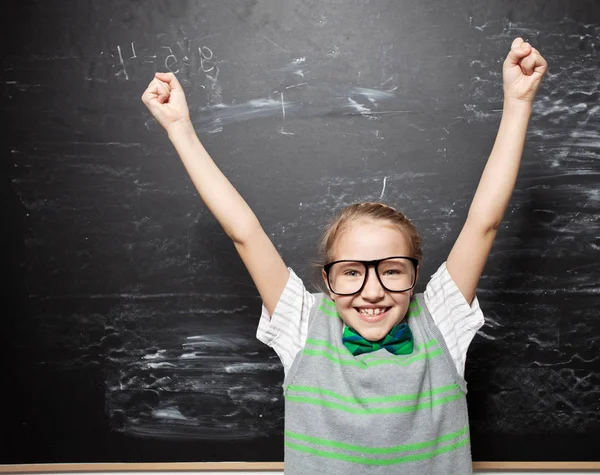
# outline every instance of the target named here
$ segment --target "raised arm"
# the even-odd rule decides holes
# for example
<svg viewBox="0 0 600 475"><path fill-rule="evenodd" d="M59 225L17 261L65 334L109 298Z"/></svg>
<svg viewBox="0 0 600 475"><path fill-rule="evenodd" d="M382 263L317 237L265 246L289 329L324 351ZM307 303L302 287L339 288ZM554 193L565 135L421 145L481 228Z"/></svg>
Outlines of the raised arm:
<svg viewBox="0 0 600 475"><path fill-rule="evenodd" d="M527 128L532 109L532 104L543 77L547 70L547 63L538 51L520 38L515 38L503 65L504 106L498 133L469 210L467 219L447 259L447 268L449 273L468 303L472 303L478 283L515 185L520 165Z"/></svg>
<svg viewBox="0 0 600 475"><path fill-rule="evenodd" d="M166 130L197 190L204 202L233 242L251 276L270 315L272 314L289 277L289 271L274 245L264 231L253 211L216 165L201 143L193 128L189 115L189 111L183 89L173 73L157 73L142 96L142 100L156 119Z"/></svg>

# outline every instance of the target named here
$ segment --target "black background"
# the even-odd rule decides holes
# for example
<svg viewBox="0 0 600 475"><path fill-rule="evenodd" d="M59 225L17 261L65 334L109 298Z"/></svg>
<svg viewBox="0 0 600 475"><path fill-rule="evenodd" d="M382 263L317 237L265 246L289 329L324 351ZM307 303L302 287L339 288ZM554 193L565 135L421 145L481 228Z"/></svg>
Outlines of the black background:
<svg viewBox="0 0 600 475"><path fill-rule="evenodd" d="M515 36L522 36L541 51L551 67L535 102L518 183L477 291L487 322L472 342L467 363L473 456L475 461L598 460L600 434L599 181L598 51L600 4L592 1L299 0L132 2L114 1L6 1L2 5L3 206L4 293L2 324L2 407L0 463L151 461L281 461L283 456L282 370L275 352L254 339L262 302L230 241L200 200L166 136L141 103L140 96L156 70L174 70L185 88L195 127L205 147L255 211L287 263L309 286L317 282L311 264L320 232L329 218L351 202L379 199L406 212L423 235L425 258L418 290L445 259L461 227L496 134L502 107L502 63Z"/></svg>

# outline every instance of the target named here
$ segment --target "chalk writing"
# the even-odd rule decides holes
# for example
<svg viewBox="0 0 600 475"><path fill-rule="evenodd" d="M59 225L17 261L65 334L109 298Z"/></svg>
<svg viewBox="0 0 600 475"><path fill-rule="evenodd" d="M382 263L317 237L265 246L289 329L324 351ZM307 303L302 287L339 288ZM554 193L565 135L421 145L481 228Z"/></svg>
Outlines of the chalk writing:
<svg viewBox="0 0 600 475"><path fill-rule="evenodd" d="M177 67L178 63L177 57L173 54L172 48L168 46L164 46L162 47L168 49L169 53L170 54L166 56L164 63L165 68L169 70L170 72L177 73L179 72L179 68ZM176 68L175 70L172 68Z"/></svg>
<svg viewBox="0 0 600 475"><path fill-rule="evenodd" d="M198 48L198 50L200 54L200 59L201 67L202 71L206 73L211 71L215 68L212 65L209 69L205 69L205 62L211 60L213 57L213 53L211 49L205 46L200 47L202 48ZM207 51L210 55L211 56L206 56Z"/></svg>
<svg viewBox="0 0 600 475"><path fill-rule="evenodd" d="M136 48L134 40L127 46L117 45L114 50L100 53L103 62L108 60L109 64L103 63L104 67L94 68L100 75L96 74L86 79L91 80L107 81L113 78L126 81L147 78L154 71L166 71L183 74L187 77L192 77L203 75L210 79L215 80L218 75L218 62L212 49L206 45L196 45L190 46L189 42L184 43L178 42L174 45L161 45L158 52L145 49Z"/></svg>

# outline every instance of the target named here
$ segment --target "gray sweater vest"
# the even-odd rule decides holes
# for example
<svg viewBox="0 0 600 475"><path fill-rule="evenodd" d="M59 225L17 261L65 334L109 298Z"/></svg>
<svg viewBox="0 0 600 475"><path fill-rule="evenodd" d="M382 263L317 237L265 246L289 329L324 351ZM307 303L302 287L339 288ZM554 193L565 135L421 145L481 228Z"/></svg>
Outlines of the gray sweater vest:
<svg viewBox="0 0 600 475"><path fill-rule="evenodd" d="M343 322L338 315L333 301L323 294L318 294L316 303L311 311L306 345L297 355L284 382L285 406L285 454L284 467L286 475L357 475L361 474L446 475L467 475L472 473L466 391L466 383L457 370L440 332L425 305L422 293L413 296L406 319L413 333L415 346L412 354L395 356L384 349L354 357L342 343Z"/></svg>

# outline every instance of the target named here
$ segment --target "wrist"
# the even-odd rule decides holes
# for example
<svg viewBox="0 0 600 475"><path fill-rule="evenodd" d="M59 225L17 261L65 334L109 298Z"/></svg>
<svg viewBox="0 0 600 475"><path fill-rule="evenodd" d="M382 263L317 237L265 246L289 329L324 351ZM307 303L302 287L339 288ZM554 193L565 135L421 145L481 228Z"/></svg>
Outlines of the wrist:
<svg viewBox="0 0 600 475"><path fill-rule="evenodd" d="M532 101L519 99L510 97L504 97L504 101L503 104L504 110L508 109L512 109L524 111L531 111L533 106Z"/></svg>
<svg viewBox="0 0 600 475"><path fill-rule="evenodd" d="M190 133L195 133L193 125L189 117L178 120L169 125L166 129L168 136L171 141L176 140L180 137L189 136Z"/></svg>

